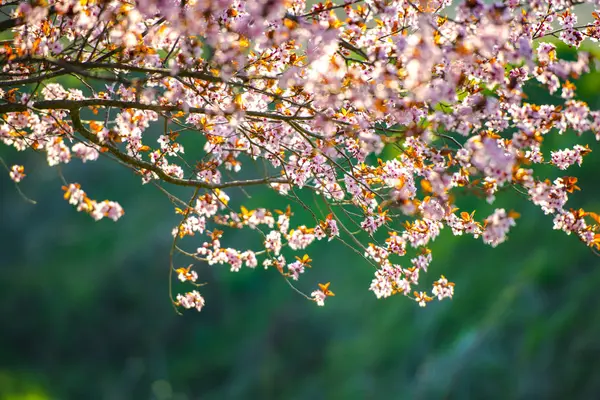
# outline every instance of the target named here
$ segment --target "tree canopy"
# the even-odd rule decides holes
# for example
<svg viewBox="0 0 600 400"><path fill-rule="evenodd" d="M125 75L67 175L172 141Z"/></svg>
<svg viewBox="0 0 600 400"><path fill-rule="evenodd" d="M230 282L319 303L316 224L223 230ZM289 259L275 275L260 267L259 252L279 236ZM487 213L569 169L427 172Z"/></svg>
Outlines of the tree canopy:
<svg viewBox="0 0 600 400"><path fill-rule="evenodd" d="M478 0L466 0L454 5L448 0L353 0L312 4L297 0L235 1L42 1L1 3L0 8L9 17L1 22L0 139L8 146L44 154L49 167L103 159L121 164L164 193L182 219L172 230L171 277L190 284L190 291L170 294L174 307L201 310L205 304L194 262L227 265L233 271L261 266L276 271L297 292L320 305L335 293L335 276L327 283L315 282L309 294L297 288L296 283L309 267L326 268L309 254L312 242L337 239L375 268L369 289L379 298L402 294L423 306L434 299L452 298L455 285L444 276L420 283L433 259L429 245L444 228L456 235L472 236L494 247L505 241L520 215L499 205L504 193L517 192L548 215L548 227L575 235L594 252L600 250L599 217L593 210L571 209L566 201L580 188L575 174L562 172L582 163L591 151L586 141L600 139L600 113L576 96L575 80L595 67L597 54L579 49L587 42L600 40L600 15L596 12L577 12L581 3L559 0L485 4ZM93 190L62 177L65 200L94 219L119 219L125 212L116 200L93 200ZM246 202L256 190L273 190L290 202L286 210L276 210L266 204L250 208ZM495 208L484 216L462 206L463 198L475 198ZM565 149L547 146L549 135L572 135L578 143ZM233 230L245 230L253 247L235 248L227 240ZM548 92L547 102L532 102L525 93L528 85L538 85ZM28 168L3 162L17 184L25 178ZM310 224L295 225L293 216L299 209L313 216ZM577 49L576 58L561 57L559 46ZM175 254L187 255L193 264L180 266ZM179 185L189 192L172 191Z"/></svg>

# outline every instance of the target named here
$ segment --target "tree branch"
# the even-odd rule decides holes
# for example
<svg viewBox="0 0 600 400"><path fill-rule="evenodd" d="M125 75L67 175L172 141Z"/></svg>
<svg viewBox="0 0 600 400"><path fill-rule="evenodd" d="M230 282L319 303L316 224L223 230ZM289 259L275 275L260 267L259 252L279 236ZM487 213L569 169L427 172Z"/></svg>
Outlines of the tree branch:
<svg viewBox="0 0 600 400"><path fill-rule="evenodd" d="M181 106L169 105L147 104L138 102L107 99L95 99L73 100L63 99L61 100L44 100L35 102L29 105L18 103L6 103L0 105L0 113L21 112L27 111L31 108L39 110L78 110L85 107L115 107L123 109L128 109L149 110L157 112L169 112L186 111L189 113L197 113L211 115L221 115L218 111L208 109L200 107L192 107L185 109ZM254 111L243 111L244 114L253 117L282 121L305 120L309 120L314 117L287 116L279 114Z"/></svg>
<svg viewBox="0 0 600 400"><path fill-rule="evenodd" d="M107 148L109 152L123 162L141 169L152 171L162 180L169 183L180 186L195 187L209 189L219 189L231 187L250 186L260 185L274 183L287 183L287 180L280 178L267 177L259 179L244 180L232 181L219 184L212 184L202 181L190 179L183 179L171 176L167 174L157 166L148 162L138 159L123 153L113 146L107 143L101 143L95 135L85 128L80 118L80 113L78 108L70 109L70 114L74 129L80 133L85 138L98 146Z"/></svg>

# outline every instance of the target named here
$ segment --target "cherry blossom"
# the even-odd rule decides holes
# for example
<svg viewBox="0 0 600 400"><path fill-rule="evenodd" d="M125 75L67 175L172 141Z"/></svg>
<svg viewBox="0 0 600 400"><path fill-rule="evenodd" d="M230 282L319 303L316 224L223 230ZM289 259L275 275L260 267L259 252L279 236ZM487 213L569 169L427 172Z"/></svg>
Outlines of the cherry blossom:
<svg viewBox="0 0 600 400"><path fill-rule="evenodd" d="M26 175L24 172L24 166L20 165L13 165L10 169L9 175L12 180L17 183L24 179Z"/></svg>
<svg viewBox="0 0 600 400"><path fill-rule="evenodd" d="M583 49L600 39L600 12L578 7L578 2L554 0L484 2L475 0L351 0L314 3L303 0L207 1L46 0L0 3L0 9L10 17L0 23L0 32L6 39L0 45L0 143L16 150L40 153L50 168L70 164L63 182L64 200L96 220L119 220L125 212L116 200L95 201L67 175L73 167L92 175L93 162L116 162L167 196L175 211L169 267L172 279L193 287L206 268L225 268L235 272L260 265L281 277L292 289L321 306L333 294L326 283L311 292L311 269L319 269L333 281L341 269L309 256L314 242L339 242L374 268L370 290L379 299L398 294L421 305L454 297L454 283L443 276L432 285L423 283L434 260L431 245L444 230L498 247L508 238L519 214L503 205L504 193L515 190L548 215L548 225L580 240L594 252L600 251L600 219L594 211L569 209L568 199L581 189L574 172L591 151L587 140L600 140L600 113L578 98L577 79L591 70L597 58ZM169 296L175 308L202 310L206 302L197 290ZM290 204L284 211L253 201L255 190L269 190ZM540 85L548 92L550 105L533 103L524 93L530 84ZM493 209L482 216L475 209L461 209L461 196L472 196ZM570 148L554 149L547 137L560 134L574 138ZM15 183L24 179L24 167L0 160ZM575 60L561 57L565 45L578 50ZM189 257L193 265L177 268L178 256ZM241 242L236 232L241 230L250 240Z"/></svg>

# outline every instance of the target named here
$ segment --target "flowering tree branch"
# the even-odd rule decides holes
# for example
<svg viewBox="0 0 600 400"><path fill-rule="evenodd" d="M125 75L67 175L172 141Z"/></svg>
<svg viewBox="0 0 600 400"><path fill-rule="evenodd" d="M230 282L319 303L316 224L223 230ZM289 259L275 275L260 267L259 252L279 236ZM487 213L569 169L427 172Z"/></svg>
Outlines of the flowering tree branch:
<svg viewBox="0 0 600 400"><path fill-rule="evenodd" d="M475 196L490 204L501 202L503 191L515 190L553 218L553 227L575 236L594 251L600 250L600 217L592 211L569 209L566 200L579 189L573 175L541 176L542 164L564 171L580 163L591 151L583 141L590 132L600 140L600 113L576 97L574 79L588 72L594 57L580 50L576 61L561 60L557 42L579 49L583 42L600 40L600 15L593 11L590 22L579 25L573 2L558 0L523 2L512 0L488 5L479 0L464 0L452 9L449 0L351 0L308 5L302 0L218 1L32 0L0 4L8 19L0 22L0 32L10 34L0 45L0 141L19 150L35 150L45 154L50 168L65 163L94 161L102 155L127 167L169 196L182 220L173 230L169 269L181 281L199 288L195 266L176 266L176 253L200 263L228 265L233 272L261 265L278 273L292 289L321 305L333 294L329 283L316 284L308 296L295 282L311 267L324 267L304 252L313 242L326 239L340 241L376 268L370 289L378 298L401 294L423 306L434 299L452 298L455 285L442 276L425 289L419 280L433 260L429 245L443 230L477 238L494 247L505 241L519 214L498 206L489 216L475 217L475 210L459 211L461 196ZM96 219L119 219L125 212L116 201L93 201L78 183L63 182L66 201ZM234 193L259 189L273 190L291 203L285 211L263 207L248 209ZM240 229L256 232L262 240L260 248L235 248L229 241L229 232ZM533 83L543 86L562 105L528 103L523 89ZM201 310L206 303L197 289L173 296L169 281L173 306ZM580 141L570 149L547 149L546 136L558 133L569 134ZM302 209L313 219L309 225L292 226L294 211ZM166 189L170 184L193 189L188 200L178 198ZM10 178L19 183L25 176L24 165L6 165Z"/></svg>

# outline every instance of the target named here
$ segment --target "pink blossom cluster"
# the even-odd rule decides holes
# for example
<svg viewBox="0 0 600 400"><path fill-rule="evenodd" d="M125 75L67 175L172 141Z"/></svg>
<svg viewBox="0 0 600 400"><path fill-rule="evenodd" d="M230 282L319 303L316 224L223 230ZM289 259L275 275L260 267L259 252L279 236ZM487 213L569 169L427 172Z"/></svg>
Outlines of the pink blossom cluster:
<svg viewBox="0 0 600 400"><path fill-rule="evenodd" d="M186 309L196 309L197 311L201 311L205 304L205 301L198 291L194 290L195 291L188 292L184 294L178 294L177 297L176 304L180 305Z"/></svg>
<svg viewBox="0 0 600 400"><path fill-rule="evenodd" d="M15 183L19 183L22 179L23 180L26 175L24 172L24 166L20 165L14 165L10 168L9 172L9 176Z"/></svg>
<svg viewBox="0 0 600 400"><path fill-rule="evenodd" d="M97 221L107 217L116 222L125 213L121 206L117 202L106 200L99 202L88 198L85 192L81 188L80 184L74 183L63 187L64 197L70 204L76 207L77 211L83 211L89 213L92 218Z"/></svg>
<svg viewBox="0 0 600 400"><path fill-rule="evenodd" d="M583 156L589 152L590 152L589 148L580 145L576 145L573 149L567 149L555 151L551 153L551 162L557 167L562 170L565 170L572 165L577 163L580 167L583 160Z"/></svg>
<svg viewBox="0 0 600 400"><path fill-rule="evenodd" d="M482 235L484 243L488 244L495 247L507 239L507 235L511 227L515 225L515 219L503 209L496 209L494 213L484 220L484 230Z"/></svg>

